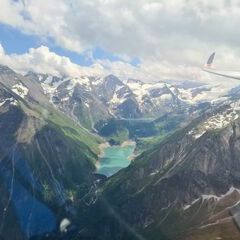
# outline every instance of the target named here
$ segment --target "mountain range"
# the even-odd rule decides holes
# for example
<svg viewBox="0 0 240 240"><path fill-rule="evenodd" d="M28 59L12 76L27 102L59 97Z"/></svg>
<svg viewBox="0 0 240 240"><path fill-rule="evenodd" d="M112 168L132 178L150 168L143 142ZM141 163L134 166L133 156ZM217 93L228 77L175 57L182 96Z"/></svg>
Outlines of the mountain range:
<svg viewBox="0 0 240 240"><path fill-rule="evenodd" d="M134 79L122 80L113 75L102 77L88 77L84 76L80 78L60 77L38 74L30 72L25 76L29 79L33 79L38 81L51 102L59 109L63 111L73 118L80 122L83 126L89 129L93 129L95 125L98 121L113 118L125 119L150 118L157 118L175 110L184 109L194 104L208 100L206 92L210 91L211 87L198 83L187 84L186 82L181 85L172 85L164 82L146 83Z"/></svg>
<svg viewBox="0 0 240 240"><path fill-rule="evenodd" d="M104 77L84 77L78 78L53 76L30 72L22 76L6 66L0 66L0 187L2 195L0 201L0 233L2 238L12 240L35 239L135 239L182 240L239 239L240 165L239 155L240 151L240 98L238 88L233 89L229 94L213 100L210 86L200 83L186 81L182 83L172 84L163 82L147 83L134 79L122 80L112 75ZM101 152L100 145L106 141L116 145L127 139L135 140L137 155L128 167L121 170L109 178L95 173L98 157ZM67 231L64 226L71 226Z"/></svg>
<svg viewBox="0 0 240 240"><path fill-rule="evenodd" d="M218 239L239 239L240 234L239 230L240 218L239 206L240 202L240 162L239 158L240 144L240 122L239 118L240 110L240 99L228 99L225 103L207 111L184 128L174 133L140 155L132 162L128 168L122 170L105 182L94 195L97 200L85 213L88 217L88 223L81 222L82 226L88 227L89 235L100 239L185 239L189 240ZM97 217L93 217L96 211L100 212ZM82 205L78 209L85 209Z"/></svg>

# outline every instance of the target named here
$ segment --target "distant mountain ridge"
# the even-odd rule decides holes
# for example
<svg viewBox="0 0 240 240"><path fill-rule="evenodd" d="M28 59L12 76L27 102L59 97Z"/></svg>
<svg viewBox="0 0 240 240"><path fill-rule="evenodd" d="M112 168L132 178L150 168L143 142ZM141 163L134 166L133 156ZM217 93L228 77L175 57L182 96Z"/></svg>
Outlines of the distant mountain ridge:
<svg viewBox="0 0 240 240"><path fill-rule="evenodd" d="M143 83L142 81L133 79L122 81L114 75L110 75L105 77L91 77L71 78L69 77L61 78L42 74L30 73L25 76L34 79L40 82L42 87L52 103L59 108L73 117L86 127L91 129L100 120L112 118L128 118L132 119L149 117L154 118L160 117L167 113L180 109L184 109L200 102L209 101L206 92L211 91L211 87L200 84L190 83L185 86L181 85L172 85L164 82L148 83Z"/></svg>

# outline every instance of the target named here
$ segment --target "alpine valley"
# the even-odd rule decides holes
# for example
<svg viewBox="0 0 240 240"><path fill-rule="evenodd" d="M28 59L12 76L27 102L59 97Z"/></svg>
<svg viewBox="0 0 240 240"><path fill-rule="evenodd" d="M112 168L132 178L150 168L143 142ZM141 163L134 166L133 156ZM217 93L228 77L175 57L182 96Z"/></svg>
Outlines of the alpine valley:
<svg viewBox="0 0 240 240"><path fill-rule="evenodd" d="M239 87L214 97L211 93L214 87L194 81L156 81L149 83L135 79L121 79L114 75L102 76L84 76L75 78L66 76L55 76L30 72L25 75L18 74L8 67L0 64L0 188L1 192L0 205L0 240L57 239L130 240L138 239L161 240L240 240L240 98ZM105 155L107 147L117 147L111 153L122 147L131 154L133 148L125 148L134 142L134 150L129 165L106 176L97 171L102 158L109 160Z"/></svg>

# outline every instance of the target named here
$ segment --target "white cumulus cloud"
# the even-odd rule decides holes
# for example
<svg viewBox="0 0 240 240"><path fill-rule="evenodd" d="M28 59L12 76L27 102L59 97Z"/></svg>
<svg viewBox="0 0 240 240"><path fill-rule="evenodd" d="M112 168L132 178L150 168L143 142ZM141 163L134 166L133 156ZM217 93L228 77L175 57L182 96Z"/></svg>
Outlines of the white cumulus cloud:
<svg viewBox="0 0 240 240"><path fill-rule="evenodd" d="M177 66L166 61L162 61L156 62L151 60L142 62L138 65L134 66L126 62L121 61L97 60L90 66L81 66L72 62L68 57L61 56L51 51L45 45L37 48L30 48L28 52L23 54L6 54L1 44L0 45L0 64L6 65L18 72L24 74L29 71L60 76L69 76L73 77L86 76L102 76L110 74L113 74L123 79L133 78L135 79L139 79L146 82L152 82L170 80L178 81L185 80L190 80L202 82L209 84L231 85L236 85L239 81L225 81L225 79L220 79L204 72L198 67L194 67L187 65L177 65Z"/></svg>
<svg viewBox="0 0 240 240"><path fill-rule="evenodd" d="M11 55L6 54L1 44L0 47L0 63L8 66L12 68L16 71L21 73L25 73L29 71L33 71L39 73L49 74L58 76L60 75L64 76L64 75L73 77L77 76L90 75L97 75L102 74L102 70L100 64L95 64L90 67L83 67L78 65L74 63L67 57L58 55L55 53L50 51L48 47L44 46L37 48L30 48L28 52L23 54L9 54Z"/></svg>
<svg viewBox="0 0 240 240"><path fill-rule="evenodd" d="M193 1L185 0L139 0L135 1L123 0L17 0L1 0L0 23L7 24L27 34L34 34L44 38L50 38L54 40L56 44L66 49L80 53L98 46L119 56L126 58L138 57L143 61L167 61L173 64L187 64L195 66L205 59L213 50L223 55L222 62L226 62L230 65L240 63L239 58L240 53L238 27L240 20L240 4L238 0L197 0ZM232 55L231 62L227 61L229 59L226 54Z"/></svg>

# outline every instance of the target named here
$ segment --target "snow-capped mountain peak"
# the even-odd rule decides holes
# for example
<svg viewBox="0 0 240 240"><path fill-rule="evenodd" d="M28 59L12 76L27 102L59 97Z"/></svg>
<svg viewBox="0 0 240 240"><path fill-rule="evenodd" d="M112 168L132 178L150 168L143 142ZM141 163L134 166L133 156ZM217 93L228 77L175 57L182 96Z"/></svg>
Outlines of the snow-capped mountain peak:
<svg viewBox="0 0 240 240"><path fill-rule="evenodd" d="M169 113L182 109L184 110L203 102L209 102L214 98L211 93L212 87L202 84L194 84L188 83L187 85L175 84L160 81L151 83L146 83L140 80L135 79L121 80L117 77L113 75L109 75L104 77L96 76L84 76L75 78L71 77L60 77L43 74L28 73L33 77L41 84L45 94L49 96L50 102L59 108L70 113L80 120L83 114L88 116L88 119L95 119L93 116L93 110L97 105L106 118L116 117L117 118L157 118Z"/></svg>

